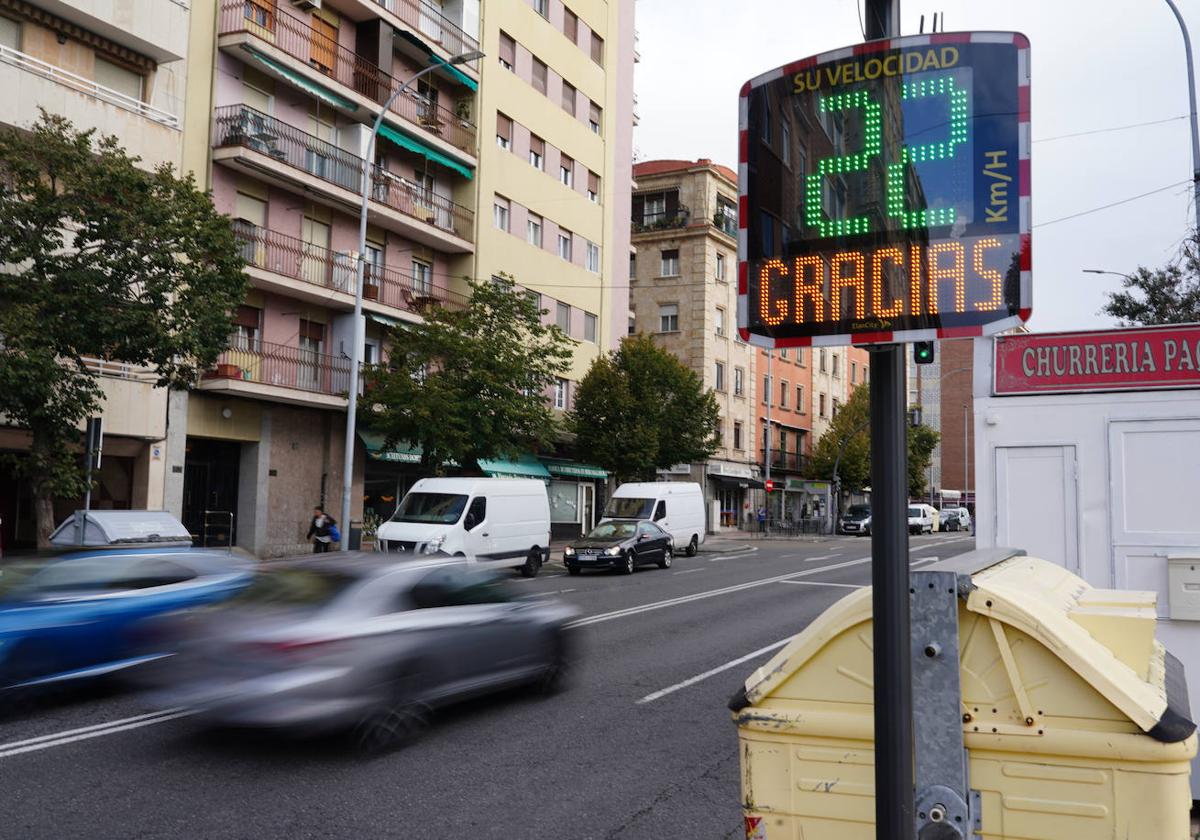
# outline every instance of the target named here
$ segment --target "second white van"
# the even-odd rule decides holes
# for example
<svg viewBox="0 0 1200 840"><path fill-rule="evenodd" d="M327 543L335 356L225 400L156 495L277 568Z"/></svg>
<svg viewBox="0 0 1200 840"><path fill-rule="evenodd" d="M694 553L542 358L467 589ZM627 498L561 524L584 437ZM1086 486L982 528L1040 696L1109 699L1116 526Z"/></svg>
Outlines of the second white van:
<svg viewBox="0 0 1200 840"><path fill-rule="evenodd" d="M516 568L526 577L533 577L549 558L550 532L549 504L545 485L538 480L455 477L421 479L413 485L389 520L378 527L376 534L376 550L395 554L416 555L440 553L465 557L481 565Z"/></svg>
<svg viewBox="0 0 1200 840"><path fill-rule="evenodd" d="M705 507L702 489L697 482L635 482L620 485L609 500L604 512L604 519L643 519L652 521L672 535L675 551L686 551L687 556L694 556L705 539Z"/></svg>

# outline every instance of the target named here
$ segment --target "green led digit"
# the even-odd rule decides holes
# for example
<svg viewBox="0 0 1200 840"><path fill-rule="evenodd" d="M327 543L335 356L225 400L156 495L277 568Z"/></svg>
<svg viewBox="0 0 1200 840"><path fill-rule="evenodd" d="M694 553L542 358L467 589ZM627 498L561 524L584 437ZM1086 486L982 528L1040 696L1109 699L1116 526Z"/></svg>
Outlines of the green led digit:
<svg viewBox="0 0 1200 840"><path fill-rule="evenodd" d="M905 170L910 164L953 159L958 147L967 141L968 123L968 91L956 86L953 75L946 74L903 84L902 99L907 100L939 96L948 97L950 115L948 136L945 140L913 146L904 146L900 161L887 166L887 216L899 220L902 228L919 228L952 224L955 220L955 208L944 208L909 210L905 208Z"/></svg>
<svg viewBox="0 0 1200 840"><path fill-rule="evenodd" d="M817 172L806 176L805 222L819 230L822 237L839 236L868 233L869 221L866 215L839 219L826 218L823 197L823 185L827 177L866 170L868 159L881 153L881 105L863 89L819 98L818 109L823 113L860 109L864 110L864 147L857 153L824 158L819 161Z"/></svg>

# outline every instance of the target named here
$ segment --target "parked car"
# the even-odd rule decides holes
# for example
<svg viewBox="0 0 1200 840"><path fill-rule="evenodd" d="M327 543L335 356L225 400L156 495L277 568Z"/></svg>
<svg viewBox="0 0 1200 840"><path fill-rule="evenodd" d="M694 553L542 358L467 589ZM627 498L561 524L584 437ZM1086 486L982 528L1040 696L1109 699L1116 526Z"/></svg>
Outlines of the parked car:
<svg viewBox="0 0 1200 840"><path fill-rule="evenodd" d="M675 551L686 551L687 556L694 556L705 539L706 525L704 497L700 485L693 482L635 482L620 485L607 503L604 513L604 519L627 519L650 520L670 534Z"/></svg>
<svg viewBox="0 0 1200 840"><path fill-rule="evenodd" d="M234 556L222 551L182 548L115 548L72 552L4 566L0 574L0 689L16 689L110 674L160 659L174 652L169 646L147 646L141 632L146 622L164 614L220 602L249 585L254 572Z"/></svg>
<svg viewBox="0 0 1200 840"><path fill-rule="evenodd" d="M908 518L908 528L910 534L932 533L934 529L934 518L928 505L910 505L907 512Z"/></svg>
<svg viewBox="0 0 1200 840"><path fill-rule="evenodd" d="M154 705L194 708L202 722L214 725L267 729L302 735L340 732L366 751L398 745L425 727L430 709L526 682L548 691L560 686L568 661L565 627L577 611L552 600L518 597L497 572L459 558L429 557L381 563L379 555L362 552L285 563L261 573L255 584L221 607L188 616L173 629L186 640L179 653L159 671L160 687L149 696Z"/></svg>
<svg viewBox="0 0 1200 840"><path fill-rule="evenodd" d="M965 508L944 508L941 512L941 520L942 530L947 531L963 531L970 530L971 524L969 511Z"/></svg>
<svg viewBox="0 0 1200 840"><path fill-rule="evenodd" d="M853 534L870 535L871 509L869 504L853 504L844 512L840 523L842 534Z"/></svg>
<svg viewBox="0 0 1200 840"><path fill-rule="evenodd" d="M663 569L671 567L674 552L672 536L652 521L631 520L606 520L597 525L586 537L565 547L563 560L570 574L577 575L584 569L616 569L632 575L638 565L653 562Z"/></svg>
<svg viewBox="0 0 1200 840"><path fill-rule="evenodd" d="M377 527L375 548L379 551L406 556L441 553L461 557L485 566L517 569L526 577L536 576L542 564L549 559L550 529L549 505L545 484L529 479L469 478L421 478L407 493L391 518Z"/></svg>

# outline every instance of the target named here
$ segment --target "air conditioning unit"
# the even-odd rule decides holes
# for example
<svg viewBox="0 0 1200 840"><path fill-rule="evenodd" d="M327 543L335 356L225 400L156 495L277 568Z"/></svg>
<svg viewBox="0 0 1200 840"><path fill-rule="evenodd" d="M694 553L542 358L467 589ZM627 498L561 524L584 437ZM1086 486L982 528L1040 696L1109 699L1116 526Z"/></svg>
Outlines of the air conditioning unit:
<svg viewBox="0 0 1200 840"><path fill-rule="evenodd" d="M322 0L291 0L292 4L296 7L303 10L320 10L322 5Z"/></svg>

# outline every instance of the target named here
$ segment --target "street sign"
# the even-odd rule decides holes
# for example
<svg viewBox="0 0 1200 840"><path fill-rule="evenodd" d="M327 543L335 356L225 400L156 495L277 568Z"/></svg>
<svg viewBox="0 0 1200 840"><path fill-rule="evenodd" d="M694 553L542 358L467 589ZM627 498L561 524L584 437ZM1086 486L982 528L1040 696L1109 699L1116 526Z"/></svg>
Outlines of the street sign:
<svg viewBox="0 0 1200 840"><path fill-rule="evenodd" d="M764 483L766 493L770 493L774 491L774 481L768 478Z"/></svg>
<svg viewBox="0 0 1200 840"><path fill-rule="evenodd" d="M878 40L796 61L757 77L743 86L740 101L739 328L744 339L764 347L906 342L992 333L1020 324L1030 315L1029 47L1024 35L1005 32L946 33Z"/></svg>

